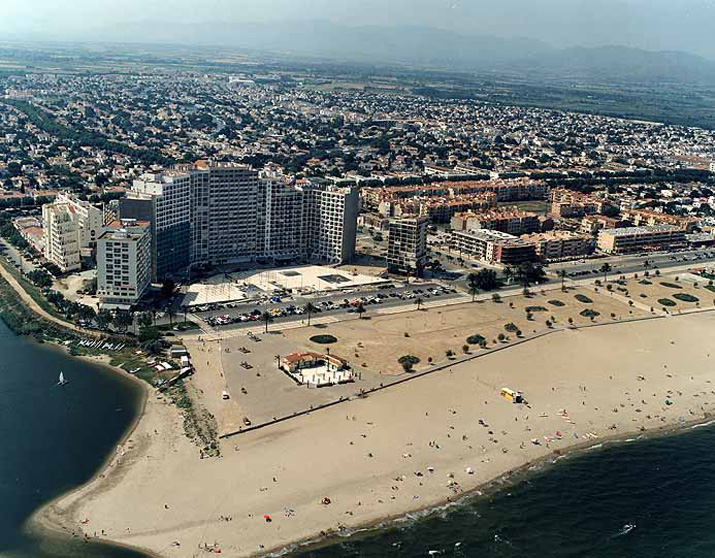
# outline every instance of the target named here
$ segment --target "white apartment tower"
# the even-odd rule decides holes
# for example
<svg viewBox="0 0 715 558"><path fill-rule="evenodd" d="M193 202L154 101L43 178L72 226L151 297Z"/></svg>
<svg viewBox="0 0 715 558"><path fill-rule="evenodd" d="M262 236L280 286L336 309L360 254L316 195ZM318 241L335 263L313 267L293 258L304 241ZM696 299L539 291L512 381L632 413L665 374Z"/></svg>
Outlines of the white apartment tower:
<svg viewBox="0 0 715 558"><path fill-rule="evenodd" d="M91 257L96 246L96 241L103 225L103 211L86 201L80 200L69 193L59 193L54 202L43 205L42 209L43 227L43 240L45 248L44 256L51 262L56 264L63 272L74 271L80 269L82 256Z"/></svg>
<svg viewBox="0 0 715 558"><path fill-rule="evenodd" d="M52 203L43 205L42 209L43 225L43 238L45 250L44 257L56 265L64 272L69 272L81 269L81 235L79 222L74 214L72 205Z"/></svg>
<svg viewBox="0 0 715 558"><path fill-rule="evenodd" d="M358 200L357 189L332 186L328 182L306 181L298 183L276 172L259 173L246 165L200 162L195 165L183 166L161 173L144 175L134 182L133 191L120 202L120 216L150 221L154 239L152 250L154 279L159 281L183 270L191 264L216 265L262 261L279 262L308 260L335 263L350 261L354 254Z"/></svg>
<svg viewBox="0 0 715 558"><path fill-rule="evenodd" d="M98 239L97 293L103 304L122 307L136 304L146 291L151 281L151 243L150 224L146 222L138 222L132 219L127 219L110 223Z"/></svg>
<svg viewBox="0 0 715 558"><path fill-rule="evenodd" d="M191 261L191 250L192 218L191 208L192 196L192 174L181 170L171 170L162 173L146 174L134 181L132 191L127 198L120 200L120 219L128 218L149 222L152 242L152 278L158 282L188 267Z"/></svg>
<svg viewBox="0 0 715 558"><path fill-rule="evenodd" d="M353 258L355 249L358 203L358 193L356 188L334 186L326 182L311 181L301 186L303 193L303 241L307 259L336 263L350 262Z"/></svg>
<svg viewBox="0 0 715 558"><path fill-rule="evenodd" d="M66 204L73 209L73 214L79 225L80 229L80 237L81 247L87 254L96 248L97 239L103 228L103 209L95 206L87 201L79 199L68 193L61 192L56 196L54 204Z"/></svg>
<svg viewBox="0 0 715 558"><path fill-rule="evenodd" d="M303 193L295 184L279 174L272 173L262 176L261 185L261 197L264 201L265 212L258 212L258 227L260 234L258 249L258 259L263 259L279 262L286 262L298 259L302 259L304 250L303 230L304 214Z"/></svg>
<svg viewBox="0 0 715 558"><path fill-rule="evenodd" d="M192 263L200 263L214 265L239 262L251 262L255 257L258 244L258 217L262 202L259 198L260 185L258 172L245 165L219 163L211 165L199 163L190 172L192 187L191 204L192 226Z"/></svg>

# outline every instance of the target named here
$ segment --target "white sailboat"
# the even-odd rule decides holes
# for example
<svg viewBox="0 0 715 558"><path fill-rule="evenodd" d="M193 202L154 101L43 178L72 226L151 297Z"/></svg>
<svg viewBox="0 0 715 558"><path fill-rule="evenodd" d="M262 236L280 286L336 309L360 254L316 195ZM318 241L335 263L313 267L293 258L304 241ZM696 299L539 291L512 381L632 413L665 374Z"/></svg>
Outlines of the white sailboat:
<svg viewBox="0 0 715 558"><path fill-rule="evenodd" d="M64 386L69 383L68 382L65 378L63 372L60 372L59 376L59 380L57 384L59 386Z"/></svg>

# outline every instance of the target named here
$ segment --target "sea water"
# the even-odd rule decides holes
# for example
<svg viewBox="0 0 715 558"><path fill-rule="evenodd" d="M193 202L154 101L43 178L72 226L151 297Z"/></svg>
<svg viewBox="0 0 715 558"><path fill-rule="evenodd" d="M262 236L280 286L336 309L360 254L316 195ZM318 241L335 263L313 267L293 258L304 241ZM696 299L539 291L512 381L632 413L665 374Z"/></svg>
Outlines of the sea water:
<svg viewBox="0 0 715 558"><path fill-rule="evenodd" d="M294 553L293 558L405 557L536 558L584 557L609 558L702 558L715 556L715 427L711 425L671 435L605 445L600 449L571 456L524 476L510 485L481 497L471 497L446 511L388 528L353 535L327 546Z"/></svg>

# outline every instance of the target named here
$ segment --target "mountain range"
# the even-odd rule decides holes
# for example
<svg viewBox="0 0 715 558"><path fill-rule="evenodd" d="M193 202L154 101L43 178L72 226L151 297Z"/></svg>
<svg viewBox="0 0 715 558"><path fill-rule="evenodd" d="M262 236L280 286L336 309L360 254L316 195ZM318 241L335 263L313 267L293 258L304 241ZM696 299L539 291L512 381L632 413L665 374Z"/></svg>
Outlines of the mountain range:
<svg viewBox="0 0 715 558"><path fill-rule="evenodd" d="M437 28L406 26L349 26L323 21L258 23L210 21L179 24L142 21L136 23L88 31L75 39L110 42L153 44L172 44L188 46L217 46L328 60L374 64L396 64L422 68L473 71L517 72L526 76L543 74L588 82L609 81L643 83L678 83L715 85L715 61L679 51L651 51L621 46L557 48L542 41L525 38L504 38L481 35L467 35Z"/></svg>

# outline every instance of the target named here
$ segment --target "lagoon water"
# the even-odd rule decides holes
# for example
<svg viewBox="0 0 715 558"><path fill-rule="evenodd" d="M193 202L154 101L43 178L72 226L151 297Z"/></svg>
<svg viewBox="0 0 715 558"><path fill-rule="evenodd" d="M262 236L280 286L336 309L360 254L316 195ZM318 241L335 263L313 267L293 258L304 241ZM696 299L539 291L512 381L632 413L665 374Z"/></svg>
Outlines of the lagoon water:
<svg viewBox="0 0 715 558"><path fill-rule="evenodd" d="M37 539L25 534L23 526L32 512L54 497L89 480L102 464L135 418L141 399L139 386L104 368L68 356L58 349L17 337L0 321L0 529L0 555L21 558L54 558L75 557L98 558L136 558L141 555L123 549L89 544L70 539ZM64 387L56 387L60 370L70 383Z"/></svg>

